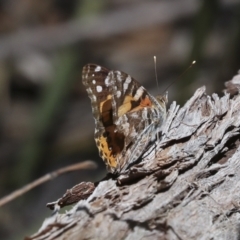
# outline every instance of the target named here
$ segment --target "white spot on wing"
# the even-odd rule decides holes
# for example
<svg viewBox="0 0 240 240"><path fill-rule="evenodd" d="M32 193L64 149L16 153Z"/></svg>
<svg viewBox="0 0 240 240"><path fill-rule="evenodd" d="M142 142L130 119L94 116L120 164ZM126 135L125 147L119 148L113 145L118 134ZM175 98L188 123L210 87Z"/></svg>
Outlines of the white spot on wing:
<svg viewBox="0 0 240 240"><path fill-rule="evenodd" d="M105 79L105 85L108 86L110 85L110 77L108 75Z"/></svg>
<svg viewBox="0 0 240 240"><path fill-rule="evenodd" d="M134 100L137 100L135 101L139 100L142 95L144 90L143 87L142 87L138 88L138 89L135 95L134 96Z"/></svg>
<svg viewBox="0 0 240 240"><path fill-rule="evenodd" d="M92 100L92 101L96 102L97 100L95 95L93 95L91 96Z"/></svg>
<svg viewBox="0 0 240 240"><path fill-rule="evenodd" d="M92 82L94 84L96 84L96 80L93 79Z"/></svg>
<svg viewBox="0 0 240 240"><path fill-rule="evenodd" d="M138 119L139 118L139 114L137 112L133 112L131 115L132 118Z"/></svg>
<svg viewBox="0 0 240 240"><path fill-rule="evenodd" d="M118 119L119 124L120 122L121 124L121 129L126 133L125 131L128 131L130 129L130 125L126 116L124 115L122 116Z"/></svg>
<svg viewBox="0 0 240 240"><path fill-rule="evenodd" d="M123 88L124 94L128 88L128 84L126 82L123 84Z"/></svg>
<svg viewBox="0 0 240 240"><path fill-rule="evenodd" d="M132 80L130 75L129 74L125 80L124 85L123 83L123 88L124 94L128 88L128 86L131 82Z"/></svg>
<svg viewBox="0 0 240 240"><path fill-rule="evenodd" d="M95 69L95 72L97 72L101 71L101 67L99 66L98 65Z"/></svg>
<svg viewBox="0 0 240 240"><path fill-rule="evenodd" d="M92 95L92 90L89 88L86 89L86 90L89 95Z"/></svg>
<svg viewBox="0 0 240 240"><path fill-rule="evenodd" d="M96 88L97 92L102 92L102 86L97 86Z"/></svg>
<svg viewBox="0 0 240 240"><path fill-rule="evenodd" d="M117 98L120 98L121 96L121 91L118 90L116 93Z"/></svg>
<svg viewBox="0 0 240 240"><path fill-rule="evenodd" d="M147 108L144 108L142 112L142 118L143 120L147 120L148 118L148 114L147 116L148 112Z"/></svg>
<svg viewBox="0 0 240 240"><path fill-rule="evenodd" d="M132 80L130 75L128 75L128 76L125 81L127 82L125 83L129 83L127 84L131 83Z"/></svg>

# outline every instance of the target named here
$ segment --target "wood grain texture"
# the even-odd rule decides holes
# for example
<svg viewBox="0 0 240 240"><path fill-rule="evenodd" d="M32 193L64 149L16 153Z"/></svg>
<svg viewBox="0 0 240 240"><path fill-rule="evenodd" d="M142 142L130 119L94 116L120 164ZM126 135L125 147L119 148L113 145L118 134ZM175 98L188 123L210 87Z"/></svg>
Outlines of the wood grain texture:
<svg viewBox="0 0 240 240"><path fill-rule="evenodd" d="M156 145L156 150L151 151L143 163L133 166L126 174L119 176L116 180L111 179L100 182L90 197L86 200L80 200L68 213L60 214L56 211L50 218L46 219L38 233L34 234L30 239L128 239L240 239L240 215L239 211L240 195L240 149L239 145L240 129L240 94L230 97L227 93L220 97L216 94L209 96L205 93L205 87L199 88L181 109L174 101L169 108L167 119L162 130L162 135Z"/></svg>

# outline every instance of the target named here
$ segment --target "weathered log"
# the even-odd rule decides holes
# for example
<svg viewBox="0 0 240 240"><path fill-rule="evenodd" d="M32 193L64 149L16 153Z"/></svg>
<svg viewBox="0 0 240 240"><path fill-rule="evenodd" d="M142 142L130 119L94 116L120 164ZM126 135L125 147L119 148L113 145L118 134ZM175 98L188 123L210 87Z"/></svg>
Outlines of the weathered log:
<svg viewBox="0 0 240 240"><path fill-rule="evenodd" d="M170 106L165 124L162 129L162 133L157 142L148 155L141 163L135 165L124 174L116 178L110 178L99 183L93 192L86 200L80 200L69 212L61 214L56 210L50 218L46 219L38 233L34 234L30 239L156 239L239 239L240 233L240 146L240 94L231 97L226 91L221 98L216 93L209 97L205 92L205 87L199 88L181 109L174 101ZM230 81L227 86L235 86L238 91L238 84Z"/></svg>

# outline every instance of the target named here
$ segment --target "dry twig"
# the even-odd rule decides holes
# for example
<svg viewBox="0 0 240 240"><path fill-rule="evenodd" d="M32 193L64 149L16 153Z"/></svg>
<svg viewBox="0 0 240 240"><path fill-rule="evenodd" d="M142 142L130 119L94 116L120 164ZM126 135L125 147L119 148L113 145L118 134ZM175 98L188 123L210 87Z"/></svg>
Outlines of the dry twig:
<svg viewBox="0 0 240 240"><path fill-rule="evenodd" d="M87 161L83 162L75 164L65 167L62 168L47 174L44 176L23 187L0 199L0 207L13 200L27 192L36 187L61 175L72 171L75 171L87 169L94 169L96 168L96 164L94 162L90 161Z"/></svg>

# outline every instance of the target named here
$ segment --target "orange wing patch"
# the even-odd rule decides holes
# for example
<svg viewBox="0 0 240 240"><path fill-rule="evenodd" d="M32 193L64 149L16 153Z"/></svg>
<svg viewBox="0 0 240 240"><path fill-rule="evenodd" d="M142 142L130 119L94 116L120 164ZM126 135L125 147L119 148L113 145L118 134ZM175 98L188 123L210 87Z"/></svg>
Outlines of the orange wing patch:
<svg viewBox="0 0 240 240"><path fill-rule="evenodd" d="M124 99L124 100L123 104L119 107L118 111L118 115L119 117L127 113L128 112L132 112L137 111L145 107L152 107L153 104L152 103L148 96L143 97L145 98L139 98L141 99L137 100L132 96L127 95Z"/></svg>
<svg viewBox="0 0 240 240"><path fill-rule="evenodd" d="M100 137L96 139L96 143L99 149L100 155L103 158L107 165L113 168L115 168L117 165L117 158L119 154L121 154L122 151L124 147L124 140L125 138L123 134L118 132L116 132L116 126L114 125L108 126L105 130L104 134L100 136Z"/></svg>
<svg viewBox="0 0 240 240"><path fill-rule="evenodd" d="M119 117L130 111L132 109L132 105L131 102L134 101L135 101L133 97L128 95L126 96L125 97L123 103L119 108L118 111L118 117Z"/></svg>
<svg viewBox="0 0 240 240"><path fill-rule="evenodd" d="M143 99L141 99L140 106L143 107L152 107L152 103L148 96L147 96Z"/></svg>
<svg viewBox="0 0 240 240"><path fill-rule="evenodd" d="M97 139L96 138L96 143L98 147L100 156L105 162L107 165L113 168L115 168L117 165L116 157L118 156L113 155L111 150L110 150L108 145L107 138L106 138L102 136Z"/></svg>
<svg viewBox="0 0 240 240"><path fill-rule="evenodd" d="M108 95L105 101L101 102L100 105L101 120L104 127L104 132L97 138L96 139L96 143L99 149L100 156L101 156L109 167L114 168L117 166L117 158L118 156L122 151L124 147L124 140L125 138L123 134L116 131L116 126L113 122L112 109L112 96Z"/></svg>

